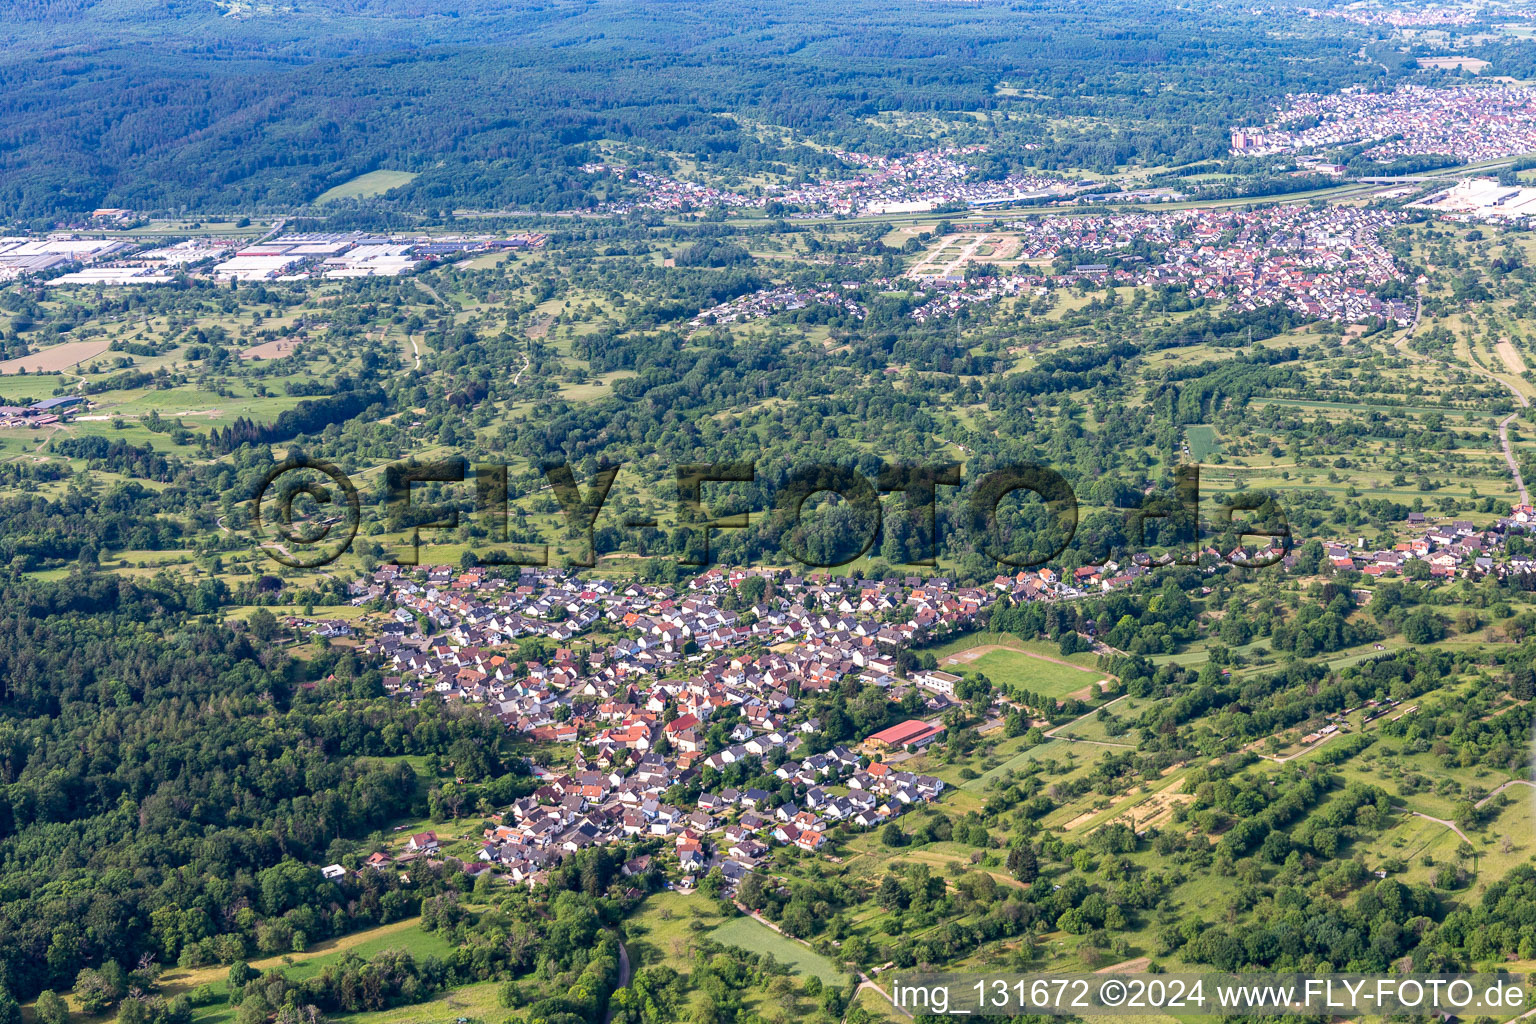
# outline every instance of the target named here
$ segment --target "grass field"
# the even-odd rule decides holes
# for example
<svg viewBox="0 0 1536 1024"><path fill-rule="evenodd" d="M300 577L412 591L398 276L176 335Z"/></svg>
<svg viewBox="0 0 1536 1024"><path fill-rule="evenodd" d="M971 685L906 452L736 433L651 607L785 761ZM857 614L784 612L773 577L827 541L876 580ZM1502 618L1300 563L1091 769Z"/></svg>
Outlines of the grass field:
<svg viewBox="0 0 1536 1024"><path fill-rule="evenodd" d="M1056 738L1042 744L1022 750L994 768L974 779L964 782L960 788L968 792L983 792L990 782L1010 772L1016 772L1025 768L1033 762L1054 759L1065 762L1070 758L1076 761L1077 768L1061 777L1068 778L1090 769L1095 759L1104 752L1125 749L1121 747L1086 740L1074 742L1065 738Z"/></svg>
<svg viewBox="0 0 1536 1024"><path fill-rule="evenodd" d="M688 971L691 960L691 947L696 938L723 923L725 919L716 903L695 894L683 894L671 891L654 893L646 899L639 912L626 922L626 942L634 968L663 964L683 973Z"/></svg>
<svg viewBox="0 0 1536 1024"><path fill-rule="evenodd" d="M1062 698L1091 686L1106 677L1095 670L1052 662L1027 652L1000 648L992 650L969 662L952 666L963 671L981 672L995 683L1020 687L1056 698Z"/></svg>
<svg viewBox="0 0 1536 1024"><path fill-rule="evenodd" d="M867 988L859 992L854 1004L866 1011L886 1020L893 1021L905 1019L880 992Z"/></svg>
<svg viewBox="0 0 1536 1024"><path fill-rule="evenodd" d="M503 1019L507 1014L498 1001L499 982L487 981L450 990L429 1001L381 1011L336 1016L329 1019L348 1024L452 1024L465 1019L486 1021Z"/></svg>
<svg viewBox="0 0 1536 1024"><path fill-rule="evenodd" d="M1205 425L1193 425L1186 428L1186 438L1191 459L1198 463L1207 461L1211 456L1220 452L1222 447L1217 437L1215 428Z"/></svg>
<svg viewBox="0 0 1536 1024"><path fill-rule="evenodd" d="M313 976L329 964L338 962L346 953L354 952L366 958L388 949L404 949L417 956L433 953L444 956L450 951L447 943L439 935L421 930L418 919L410 918L320 943L305 952L270 956L249 961L255 970L283 969L292 979ZM227 966L216 965L190 969L173 967L161 976L163 988L171 994L205 984L222 984L228 973Z"/></svg>
<svg viewBox="0 0 1536 1024"><path fill-rule="evenodd" d="M1117 737L1109 735L1105 722L1101 722L1094 714L1079 719L1059 730L1056 735L1073 739L1120 743L1130 742L1131 737L1124 733ZM1106 710L1107 714L1123 723L1133 723L1145 708L1153 702L1150 698L1125 697Z"/></svg>
<svg viewBox="0 0 1536 1024"><path fill-rule="evenodd" d="M718 903L699 894L667 891L652 894L625 924L625 943L635 970L661 964L686 975L692 972L695 945L704 938L757 953L767 952L801 978L815 976L825 984L841 985L847 978L834 963L801 944L748 917L725 918ZM749 1009L767 997L760 989L753 989L744 995ZM696 1008L702 993L694 992L691 1005Z"/></svg>
<svg viewBox="0 0 1536 1024"><path fill-rule="evenodd" d="M940 663L956 654L986 646L999 646L1072 663L1094 671L1097 663L1097 655L1085 652L1066 656L1061 655L1056 644L1037 640L1025 640L1011 633L976 632L965 634L942 645L930 649Z"/></svg>
<svg viewBox="0 0 1536 1024"><path fill-rule="evenodd" d="M817 976L825 984L840 985L847 977L831 961L788 937L780 934L763 924L749 917L742 916L733 919L710 931L710 937L719 942L756 952L770 953L778 962L790 965L794 973L804 976Z"/></svg>
<svg viewBox="0 0 1536 1024"><path fill-rule="evenodd" d="M338 200L351 198L360 199L381 195L390 190L410 183L418 175L414 172L387 170L377 170L361 175L328 190L316 198L315 204L323 204Z"/></svg>
<svg viewBox="0 0 1536 1024"><path fill-rule="evenodd" d="M421 930L418 918L410 918L320 943L305 952L269 956L249 961L258 972L280 969L294 982L312 977L350 953L367 959L387 950L402 949L419 958L429 955L447 957L453 949L441 935ZM171 997L208 984L216 994L215 1000L193 1011L194 1024L226 1024L234 1020L238 1008L228 1002L227 965L213 965L194 969L172 968L161 975L161 992ZM464 995L480 985L446 994L433 1002L376 1014L361 1014L338 1019L380 1021L451 1021L466 1015L458 1006L480 1003L480 998ZM70 996L75 1020L86 1020ZM486 996L494 1006L494 985L488 987ZM439 1003L446 1012L454 1000L453 1012L436 1015Z"/></svg>

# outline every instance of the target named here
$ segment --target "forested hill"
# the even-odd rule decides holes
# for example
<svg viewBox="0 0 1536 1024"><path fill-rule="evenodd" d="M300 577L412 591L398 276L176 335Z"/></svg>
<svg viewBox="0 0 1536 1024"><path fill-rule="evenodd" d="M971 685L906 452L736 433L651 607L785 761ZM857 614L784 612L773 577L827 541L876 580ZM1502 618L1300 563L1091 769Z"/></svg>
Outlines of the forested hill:
<svg viewBox="0 0 1536 1024"><path fill-rule="evenodd" d="M506 755L506 730L468 710L413 709L378 698L379 677L333 654L297 660L192 610L196 593L160 580L143 584L79 575L57 584L0 586L0 935L0 981L21 999L47 987L68 990L81 969L111 959L130 966L146 953L162 964L231 962L298 932L311 941L411 914L437 882L422 870L408 899L391 874L349 881L352 892L314 886L314 867L336 858L356 840L406 815L426 812L427 798L401 754L438 755L472 778L498 779L498 799L521 793L526 762Z"/></svg>
<svg viewBox="0 0 1536 1024"><path fill-rule="evenodd" d="M1228 125L1257 117L1286 91L1325 91L1389 74L1356 61L1353 40L1317 34L1282 38L1244 23L1169 5L1115 1L1089 10L1058 0L1032 5L915 5L867 0L821 9L768 0L745 6L718 0L662 5L617 2L506 7L479 2L434 9L414 2L257 4L252 16L232 18L204 0L152 6L58 0L13 3L0 54L0 117L10 130L0 158L0 216L43 218L110 205L146 210L292 208L361 173L384 167L421 174L389 200L407 211L438 213L447 208L569 210L590 202L580 164L603 156L598 140L640 147L651 154L688 153L704 173L801 173L829 160L824 151L788 143L785 132L801 132L824 146L880 152L909 151L916 143L879 118L884 111L924 115L996 110L1009 116L963 130L1047 167L1112 167L1132 156L1153 164L1194 161L1225 153ZM1093 118L1093 131L1052 127L1062 116Z"/></svg>

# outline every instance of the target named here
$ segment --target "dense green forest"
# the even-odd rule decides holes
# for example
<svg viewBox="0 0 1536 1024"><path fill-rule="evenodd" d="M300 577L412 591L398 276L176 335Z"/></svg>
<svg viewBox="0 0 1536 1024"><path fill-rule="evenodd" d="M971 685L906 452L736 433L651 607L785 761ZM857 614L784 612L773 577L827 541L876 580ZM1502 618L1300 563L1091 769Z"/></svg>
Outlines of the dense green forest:
<svg viewBox="0 0 1536 1024"><path fill-rule="evenodd" d="M821 147L891 154L921 147L921 136L895 126L910 118L942 126L954 143L994 144L999 153L980 173L998 176L1023 164L1050 169L1193 163L1226 153L1228 126L1251 121L1287 92L1324 91L1384 76L1381 66L1357 63L1352 40L1308 31L1282 39L1243 19L1153 3L921 6L866 1L826 11L764 4L692 3L637 13L625 4L462 5L447 12L395 4L302 5L292 14L229 20L208 4L174 4L130 15L109 4L21 4L14 45L0 52L0 112L11 138L0 155L0 216L42 218L108 205L162 211L292 208L355 176L382 167L421 173L387 202L420 214L456 208L558 210L590 206L592 178L578 170L612 142L662 160L685 154L707 175L725 179L834 173L838 164Z"/></svg>
<svg viewBox="0 0 1536 1024"><path fill-rule="evenodd" d="M5 935L0 972L17 995L72 987L80 968L110 960L132 965L145 955L162 964L232 962L260 949L288 948L298 932L310 942L412 914L440 880L422 870L409 894L390 875L357 876L355 892L314 887L312 863L337 858L359 838L427 805L401 755L436 753L473 778L500 778L499 798L515 797L526 763L507 754L507 731L470 713L429 707L409 709L382 699L378 675L341 657L301 663L196 611L199 594L167 580L130 584L100 575L48 586L6 587L0 696L0 871Z"/></svg>

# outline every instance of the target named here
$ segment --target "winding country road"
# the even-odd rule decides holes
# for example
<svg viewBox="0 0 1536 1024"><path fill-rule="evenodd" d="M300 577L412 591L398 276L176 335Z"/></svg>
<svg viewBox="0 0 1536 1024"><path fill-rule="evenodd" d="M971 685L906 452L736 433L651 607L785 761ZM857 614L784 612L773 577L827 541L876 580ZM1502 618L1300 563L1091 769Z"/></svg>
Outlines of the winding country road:
<svg viewBox="0 0 1536 1024"><path fill-rule="evenodd" d="M1463 832L1451 821L1434 817L1418 811L1412 811L1413 815L1425 820L1442 825L1449 829L1470 845L1472 840Z"/></svg>
<svg viewBox="0 0 1536 1024"><path fill-rule="evenodd" d="M1520 785L1533 788L1536 788L1536 782L1522 779L1513 779L1505 782L1475 804L1476 808L1480 809L1486 805L1502 792L1512 786Z"/></svg>
<svg viewBox="0 0 1536 1024"><path fill-rule="evenodd" d="M1521 785L1536 788L1536 782L1520 779L1513 779L1505 782L1475 804L1476 808L1480 809L1485 806L1497 796L1512 786ZM1412 811L1413 816L1444 826L1449 829L1470 845L1472 841L1464 832L1451 821L1434 817L1418 811Z"/></svg>

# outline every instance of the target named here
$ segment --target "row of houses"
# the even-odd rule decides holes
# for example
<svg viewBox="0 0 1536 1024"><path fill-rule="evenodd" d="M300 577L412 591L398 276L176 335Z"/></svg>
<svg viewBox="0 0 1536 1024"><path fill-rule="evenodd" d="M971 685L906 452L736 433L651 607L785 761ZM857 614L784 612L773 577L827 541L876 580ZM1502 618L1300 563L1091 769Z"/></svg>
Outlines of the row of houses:
<svg viewBox="0 0 1536 1024"><path fill-rule="evenodd" d="M1336 571L1358 570L1372 577L1387 577L1408 574L1412 563L1424 564L1430 577L1448 578L1494 574L1502 576L1536 573L1536 558L1524 555L1506 555L1506 543L1509 535L1536 531L1536 508L1522 504L1514 507L1511 513L1482 528L1467 520L1457 520L1439 524L1432 523L1424 513L1409 513L1407 523L1415 528L1416 535L1389 548L1377 549L1368 546L1362 536L1354 545L1341 541L1324 542L1324 550L1329 566Z"/></svg>
<svg viewBox="0 0 1536 1024"><path fill-rule="evenodd" d="M357 585L354 600L361 604L387 595L394 620L360 646L382 662L393 690L416 700L430 692L448 699L492 700L509 725L525 731L570 721L559 710L611 702L622 705L673 701L685 712L761 703L763 716L792 710L783 702L790 682L803 690L824 689L851 672L887 677L894 673L896 651L931 633L964 628L999 596L993 588L958 588L947 580L870 582L810 581L784 573L773 575L773 595L742 609L724 607L723 599L748 575L712 569L683 588L579 579L557 572L530 570L511 580L476 570L434 579L431 573L405 574L386 567L370 583ZM545 661L510 663L505 649L521 637L536 636L563 643L599 624L618 637L578 660L564 647ZM626 720L604 723L606 743L650 745L653 722ZM694 657L692 679L668 679L685 659ZM726 658L725 652L745 647L774 648L749 657Z"/></svg>
<svg viewBox="0 0 1536 1024"><path fill-rule="evenodd" d="M383 668L386 688L400 700L459 700L479 703L532 742L570 748L534 762L538 791L504 811L484 835L478 858L519 881L535 882L560 857L585 847L643 838L667 840L683 869L751 870L777 844L818 851L832 828L873 828L943 793L942 780L902 770L904 758L944 738L943 711L954 704L959 675L912 666L904 650L947 633L972 629L997 601L1062 601L1129 585L1149 570L1145 566L1111 564L1063 572L1048 567L999 575L986 586L963 586L944 576L907 576L873 580L716 566L675 585L582 577L563 569L526 567L514 574L477 568L385 566L351 584L352 602L386 610L382 626L365 625L348 641ZM804 746L823 726L801 701L846 679L885 689L893 699L916 691L921 709L910 719L873 731L858 744L812 753Z"/></svg>
<svg viewBox="0 0 1536 1024"><path fill-rule="evenodd" d="M903 648L938 632L970 628L993 603L1025 586L1041 600L1073 589L1052 574L986 587L963 587L942 576L873 581L798 576L785 571L713 568L678 586L583 579L561 570L528 568L514 576L442 566L409 570L389 565L352 585L354 602L390 608L388 622L355 640L361 653L377 658L386 671L386 685L399 699L475 700L535 742L573 745L569 769L535 765L541 784L534 795L507 809L485 836L478 858L519 881L534 881L564 854L589 846L646 837L671 839L683 868L734 865L728 874L751 869L775 844L820 850L831 827L872 828L943 792L943 782L878 760L935 741L945 730L932 717L877 731L856 751L842 746L811 755L799 749L821 722L799 711L799 697L850 676L899 692L917 685L932 716L951 705L956 676L936 670L901 679L896 657ZM686 806L668 802L667 794L697 781L727 777L777 780L748 788L708 787ZM518 658L515 645L529 636L542 640L543 658ZM572 637L600 629L605 643L576 650ZM785 786L800 795L795 802L779 800ZM751 580L750 604L738 593Z"/></svg>

